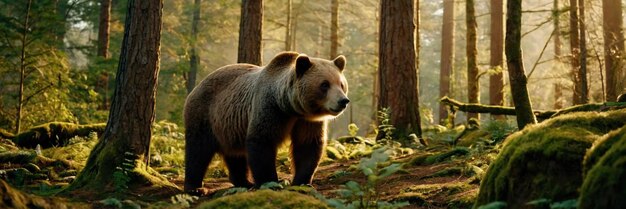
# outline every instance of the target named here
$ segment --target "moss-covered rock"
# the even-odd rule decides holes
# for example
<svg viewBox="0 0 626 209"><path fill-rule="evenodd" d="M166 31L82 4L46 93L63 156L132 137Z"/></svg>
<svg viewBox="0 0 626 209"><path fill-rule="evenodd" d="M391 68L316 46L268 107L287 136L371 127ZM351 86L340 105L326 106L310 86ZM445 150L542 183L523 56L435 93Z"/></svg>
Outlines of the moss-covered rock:
<svg viewBox="0 0 626 209"><path fill-rule="evenodd" d="M582 182L582 162L587 149L591 147L592 143L608 132L623 127L626 122L626 110L619 110L602 113L578 113L565 115L545 121L539 124L530 126L508 137L505 141L504 148L496 160L490 166L481 184L475 207L497 201L507 202L510 208L531 208L525 203L538 199L545 198L554 201L560 201L577 198L579 188Z"/></svg>
<svg viewBox="0 0 626 209"><path fill-rule="evenodd" d="M626 126L619 130L611 132L604 137L599 142L594 145L585 158L585 168L588 169L584 176L584 180L580 191L579 204L579 208L584 209L622 208L626 208L626 182L623 181L626 179Z"/></svg>
<svg viewBox="0 0 626 209"><path fill-rule="evenodd" d="M247 208L264 209L291 208L329 208L326 204L313 197L295 192L286 191L259 190L254 192L245 192L219 198L201 204L196 208L201 209L223 209L238 208L243 209Z"/></svg>
<svg viewBox="0 0 626 209"><path fill-rule="evenodd" d="M43 148L47 148L55 146L64 146L68 144L70 139L76 136L84 137L89 135L92 131L100 135L104 131L106 124L103 123L99 124L81 125L63 122L51 122L34 127L15 136L13 140L19 147L34 148L39 144Z"/></svg>

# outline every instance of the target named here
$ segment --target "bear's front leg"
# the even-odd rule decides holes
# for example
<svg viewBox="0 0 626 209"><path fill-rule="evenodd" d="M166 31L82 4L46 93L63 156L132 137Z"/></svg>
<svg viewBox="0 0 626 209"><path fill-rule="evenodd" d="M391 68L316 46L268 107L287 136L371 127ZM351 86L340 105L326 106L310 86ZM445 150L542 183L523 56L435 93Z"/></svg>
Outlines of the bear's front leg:
<svg viewBox="0 0 626 209"><path fill-rule="evenodd" d="M322 155L325 142L326 122L310 122L302 119L297 121L291 133L292 139L291 148L292 162L292 166L295 171L294 178L292 184L295 185L306 185L311 184L312 179Z"/></svg>
<svg viewBox="0 0 626 209"><path fill-rule="evenodd" d="M282 115L277 111L271 111L271 108L262 108L258 111L254 111L258 113L251 118L253 118L248 127L246 142L247 159L254 181L255 187L258 187L267 182L278 182L278 177L275 164L278 146L286 136L286 130L290 130L290 122L288 117Z"/></svg>

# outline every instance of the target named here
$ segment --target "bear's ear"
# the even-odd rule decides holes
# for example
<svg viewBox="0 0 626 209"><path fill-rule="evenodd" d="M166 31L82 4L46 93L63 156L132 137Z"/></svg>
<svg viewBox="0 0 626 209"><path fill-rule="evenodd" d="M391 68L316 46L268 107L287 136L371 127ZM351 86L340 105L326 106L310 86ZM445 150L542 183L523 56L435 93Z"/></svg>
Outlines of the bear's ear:
<svg viewBox="0 0 626 209"><path fill-rule="evenodd" d="M345 57L343 55L339 55L338 57L333 60L333 63L338 67L340 71L343 71L346 63Z"/></svg>
<svg viewBox="0 0 626 209"><path fill-rule="evenodd" d="M298 78L302 77L307 70L312 66L312 62L311 64L309 57L303 54L302 54L297 58L296 63L296 73Z"/></svg>

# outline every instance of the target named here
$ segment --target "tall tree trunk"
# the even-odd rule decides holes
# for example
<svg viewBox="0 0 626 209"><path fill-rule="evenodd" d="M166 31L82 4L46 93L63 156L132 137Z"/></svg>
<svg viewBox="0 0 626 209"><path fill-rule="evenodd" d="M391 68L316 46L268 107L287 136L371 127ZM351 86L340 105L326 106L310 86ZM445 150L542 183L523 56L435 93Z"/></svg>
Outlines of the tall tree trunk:
<svg viewBox="0 0 626 209"><path fill-rule="evenodd" d="M474 0L466 0L466 24L467 28L466 35L467 40L466 49L467 60L468 80L468 103L479 103L479 79L478 75L477 54L477 26L474 5ZM467 119L474 118L479 119L479 114L475 113L467 113Z"/></svg>
<svg viewBox="0 0 626 209"><path fill-rule="evenodd" d="M100 0L100 11L99 22L98 37L97 56L101 57L104 59L108 59L110 55L109 54L110 27L110 20L111 8L112 0ZM109 108L108 93L109 80L109 76L107 72L103 72L100 76L100 81L98 84L98 88L103 92L99 92L102 94L102 103L98 109L105 110Z"/></svg>
<svg viewBox="0 0 626 209"><path fill-rule="evenodd" d="M98 42L97 55L104 58L109 58L109 54L108 50L109 48L110 26L111 1L112 0L101 0L99 22L98 38Z"/></svg>
<svg viewBox="0 0 626 209"><path fill-rule="evenodd" d="M571 63L572 69L571 73L573 80L573 104L582 104L582 90L581 79L578 73L580 70L580 40L579 35L580 29L579 29L578 6L578 0L570 0L570 7L569 9L570 17L569 21L570 25L570 39L571 59Z"/></svg>
<svg viewBox="0 0 626 209"><path fill-rule="evenodd" d="M450 96L450 82L454 64L454 30L455 24L454 22L455 4L454 0L444 0L443 20L442 31L442 41L440 73L440 86L439 97L442 98L446 96ZM445 123L448 117L447 110L447 106L439 104L439 123L441 124ZM454 121L448 121L448 123L454 123Z"/></svg>
<svg viewBox="0 0 626 209"><path fill-rule="evenodd" d="M187 77L186 90L187 88L187 94L191 93L195 86L197 75L199 63L199 58L197 52L198 29L200 18L201 0L194 0L191 28L190 55L190 68Z"/></svg>
<svg viewBox="0 0 626 209"><path fill-rule="evenodd" d="M490 68L496 68L503 69L503 47L504 45L503 40L504 36L503 31L504 26L503 15L503 0L491 0L491 21L490 26L491 30L490 51ZM489 85L489 91L490 105L504 106L503 97L503 89L504 83L502 70L490 76ZM499 115L491 115L495 119L504 119L504 117Z"/></svg>
<svg viewBox="0 0 626 209"><path fill-rule="evenodd" d="M262 50L261 46L262 36L263 4L263 0L242 0L239 35L238 58L238 63L247 63L257 65L262 65Z"/></svg>
<svg viewBox="0 0 626 209"><path fill-rule="evenodd" d="M416 29L419 24L418 1L414 0L407 1L387 0L381 0L381 12L379 48L379 67L380 97L378 101L378 110L385 108L390 108L390 123L395 126L394 136L401 138L406 138L410 133L414 133L421 138L421 132L420 117L419 113L417 60L418 56L418 44L416 44L419 40ZM378 138L382 138L380 133Z"/></svg>
<svg viewBox="0 0 626 209"><path fill-rule="evenodd" d="M522 0L507 0L507 13L506 26L505 49L509 74L510 85L516 112L518 128L521 130L528 124L533 124L537 122L532 110L532 107L528 93L527 86L527 79L524 72L523 59L521 48L521 30L522 8Z"/></svg>
<svg viewBox="0 0 626 209"><path fill-rule="evenodd" d="M561 64L561 55L562 55L561 51L562 45L561 41L560 22L560 15L559 0L554 0L553 5L553 23L554 31L553 29L554 45L554 54L555 64L553 65L553 69L560 69ZM554 109L561 109L564 107L563 100L563 95L562 91L563 87L562 82L558 81L554 85Z"/></svg>
<svg viewBox="0 0 626 209"><path fill-rule="evenodd" d="M159 70L160 38L163 0L129 0L128 5L128 11L125 22L124 37L121 50L116 79L116 86L106 128L98 143L91 152L84 169L71 184L66 191L83 190L98 193L105 193L113 191L115 186L118 182L114 182L114 173L129 165L125 161L131 160L134 168L125 171L131 180L126 182L131 190L140 185L144 187L148 183L156 184L155 189L162 191L171 191L177 188L162 177L154 176L159 174L147 167L149 156L149 148L151 136L151 126L154 120L154 115L157 81Z"/></svg>
<svg viewBox="0 0 626 209"><path fill-rule="evenodd" d="M338 48L339 44L338 39L338 16L339 0L331 0L331 34L330 41L331 39L330 55L330 59L335 59L338 55Z"/></svg>
<svg viewBox="0 0 626 209"><path fill-rule="evenodd" d="M287 0L287 11L286 15L285 32L285 51L290 51L294 50L292 48L291 38L292 26L292 16L293 4L293 0Z"/></svg>
<svg viewBox="0 0 626 209"><path fill-rule="evenodd" d="M25 15L21 37L20 64L20 77L18 98L17 111L15 124L16 122L15 133L16 135L20 133L21 129L22 115L22 111L24 99L24 87L26 75L26 45L28 45L27 41L27 37L29 25L30 12L32 4L32 0L28 0Z"/></svg>
<svg viewBox="0 0 626 209"><path fill-rule="evenodd" d="M624 42L622 13L622 3L618 0L603 0L603 20L604 42L605 69L606 87L606 101L616 101L617 97L622 93L626 93L626 81L626 71L622 68L624 68L623 58L625 45Z"/></svg>
<svg viewBox="0 0 626 209"><path fill-rule="evenodd" d="M586 37L585 14L585 4L584 0L578 0L579 16L579 34L580 40L579 38L580 45L579 43L580 49L580 68L577 76L580 82L580 104L585 104L589 102L588 90L587 75L587 56Z"/></svg>

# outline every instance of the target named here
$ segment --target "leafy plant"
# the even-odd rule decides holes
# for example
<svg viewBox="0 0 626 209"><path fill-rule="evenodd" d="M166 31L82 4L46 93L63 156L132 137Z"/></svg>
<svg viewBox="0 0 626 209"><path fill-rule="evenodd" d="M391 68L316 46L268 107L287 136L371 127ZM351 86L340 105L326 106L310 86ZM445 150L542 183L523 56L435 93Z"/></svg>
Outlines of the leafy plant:
<svg viewBox="0 0 626 209"><path fill-rule="evenodd" d="M128 183L131 181L130 174L135 167L135 163L136 157L133 153L129 152L124 152L124 156L125 154L124 161L121 166L116 167L116 171L113 174L114 181L113 181L116 192L122 192L128 189Z"/></svg>
<svg viewBox="0 0 626 209"><path fill-rule="evenodd" d="M172 203L172 204L177 205L182 207L187 208L191 207L191 204L197 200L199 199L199 197L186 194L177 194L179 195L175 195L170 198Z"/></svg>
<svg viewBox="0 0 626 209"><path fill-rule="evenodd" d="M393 139L393 132L396 128L391 124L390 119L390 109L388 108L382 108L378 113L378 118L380 122L379 126L378 127L378 131L382 131L384 134L384 138L382 139L390 141Z"/></svg>
<svg viewBox="0 0 626 209"><path fill-rule="evenodd" d="M498 201L494 202L492 202L478 207L478 209L499 209L506 208L507 204L506 202Z"/></svg>
<svg viewBox="0 0 626 209"><path fill-rule="evenodd" d="M380 191L377 190L380 180L393 174L401 170L403 165L395 163L390 164L389 152L387 147L383 147L373 151L370 158L362 158L356 168L367 176L367 181L363 186L354 181L350 181L345 184L343 189L340 189L338 192L342 199L323 199L331 206L337 208L344 209L388 208L399 208L408 205L408 202L396 202L392 203L380 200ZM389 164L389 165L382 167L383 164Z"/></svg>

